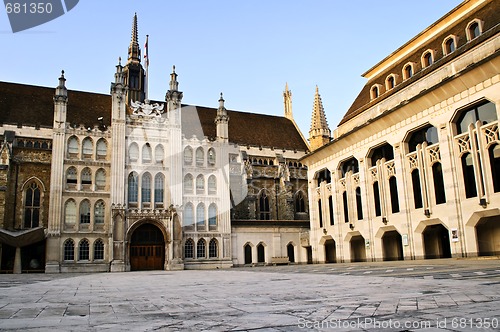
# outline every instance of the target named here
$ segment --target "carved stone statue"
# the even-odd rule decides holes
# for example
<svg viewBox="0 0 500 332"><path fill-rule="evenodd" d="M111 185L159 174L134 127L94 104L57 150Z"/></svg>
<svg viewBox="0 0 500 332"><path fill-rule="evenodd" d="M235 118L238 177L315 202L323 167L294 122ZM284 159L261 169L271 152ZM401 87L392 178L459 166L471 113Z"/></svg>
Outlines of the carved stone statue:
<svg viewBox="0 0 500 332"><path fill-rule="evenodd" d="M130 106L133 110L133 114L135 115L139 115L152 116L160 117L163 112L164 106L164 104L155 103L151 105L149 100L145 100L145 102L143 103L136 101L132 101Z"/></svg>

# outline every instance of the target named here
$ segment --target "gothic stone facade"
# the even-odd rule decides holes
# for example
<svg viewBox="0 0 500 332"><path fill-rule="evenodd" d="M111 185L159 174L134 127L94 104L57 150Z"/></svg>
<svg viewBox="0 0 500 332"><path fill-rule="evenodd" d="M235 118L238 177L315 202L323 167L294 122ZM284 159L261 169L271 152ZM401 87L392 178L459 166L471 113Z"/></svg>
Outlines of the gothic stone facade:
<svg viewBox="0 0 500 332"><path fill-rule="evenodd" d="M127 63L117 65L110 95L67 90L63 72L56 89L0 82L0 99L1 117L0 214L1 270L14 272L29 271L63 272L118 271L149 269L185 269L220 268L246 264L269 264L277 262L307 262L307 243L300 240L309 232L306 170L297 160L306 155L308 146L291 117L291 99L287 100L290 111L285 118L227 110L221 94L218 108L197 107L183 104L174 67L164 101L149 101L144 86L145 79L137 38L137 19L135 16Z"/></svg>

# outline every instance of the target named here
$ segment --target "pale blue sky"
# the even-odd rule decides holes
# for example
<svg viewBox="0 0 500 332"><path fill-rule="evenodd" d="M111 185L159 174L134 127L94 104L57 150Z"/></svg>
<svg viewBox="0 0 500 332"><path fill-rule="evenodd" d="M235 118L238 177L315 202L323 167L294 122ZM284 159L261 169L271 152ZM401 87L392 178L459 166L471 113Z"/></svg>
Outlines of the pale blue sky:
<svg viewBox="0 0 500 332"><path fill-rule="evenodd" d="M287 81L292 92L294 117L306 137L309 131L315 86L319 87L330 128L334 129L365 83L361 74L459 4L461 0L353 0L349 1L331 0L218 1L112 0L99 1L81 0L75 8L60 18L24 32L12 34L5 10L0 10L0 36L2 43L0 80L55 87L61 70L65 69L68 88L108 94L119 55L126 61L134 11L138 16L140 46L144 45L145 35L149 33L149 93L150 99L164 100L172 65L176 65L180 87L184 94L183 103L217 107L220 92L224 93L227 108L236 110L277 115L283 115L283 90Z"/></svg>

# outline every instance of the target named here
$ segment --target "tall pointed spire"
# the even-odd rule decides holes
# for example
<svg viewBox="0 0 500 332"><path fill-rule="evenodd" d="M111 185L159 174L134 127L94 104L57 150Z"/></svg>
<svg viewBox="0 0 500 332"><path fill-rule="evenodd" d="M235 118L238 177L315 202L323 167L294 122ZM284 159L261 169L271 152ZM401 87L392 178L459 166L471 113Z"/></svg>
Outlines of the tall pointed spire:
<svg viewBox="0 0 500 332"><path fill-rule="evenodd" d="M288 87L288 83L286 83L285 90L283 93L284 101L284 109L285 117L291 120L293 120L292 105L292 94Z"/></svg>
<svg viewBox="0 0 500 332"><path fill-rule="evenodd" d="M140 50L138 40L138 31L137 14L135 13L134 15L132 27L131 39L128 51L128 63L132 62L139 63L140 63Z"/></svg>
<svg viewBox="0 0 500 332"><path fill-rule="evenodd" d="M309 133L309 139L311 148L314 150L326 144L330 141L331 132L328 126L319 90L317 85L314 100L312 118L311 123L311 127Z"/></svg>

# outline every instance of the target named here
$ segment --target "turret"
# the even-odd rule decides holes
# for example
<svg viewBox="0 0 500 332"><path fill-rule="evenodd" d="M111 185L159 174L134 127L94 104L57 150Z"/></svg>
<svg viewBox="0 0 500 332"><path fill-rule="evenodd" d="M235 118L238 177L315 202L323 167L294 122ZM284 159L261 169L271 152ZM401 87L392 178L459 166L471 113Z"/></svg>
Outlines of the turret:
<svg viewBox="0 0 500 332"><path fill-rule="evenodd" d="M331 132L329 128L319 92L317 85L316 87L311 124L311 128L309 132L309 141L311 149L314 150L326 144L330 141L331 137Z"/></svg>
<svg viewBox="0 0 500 332"><path fill-rule="evenodd" d="M228 127L229 117L227 113L227 109L226 109L224 104L225 100L223 99L223 95L221 92L219 102L219 106L217 111L217 115L215 119L217 140L225 142L228 142Z"/></svg>

